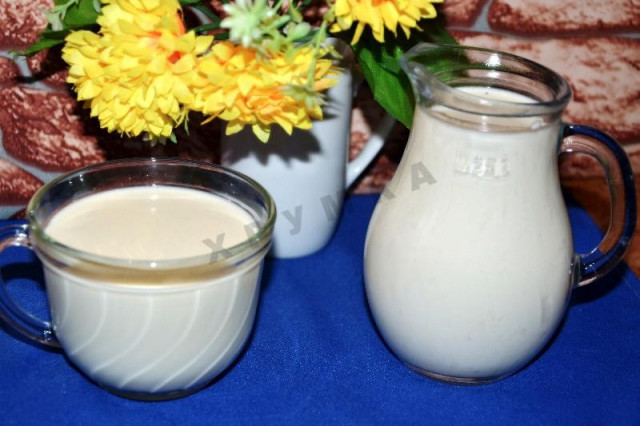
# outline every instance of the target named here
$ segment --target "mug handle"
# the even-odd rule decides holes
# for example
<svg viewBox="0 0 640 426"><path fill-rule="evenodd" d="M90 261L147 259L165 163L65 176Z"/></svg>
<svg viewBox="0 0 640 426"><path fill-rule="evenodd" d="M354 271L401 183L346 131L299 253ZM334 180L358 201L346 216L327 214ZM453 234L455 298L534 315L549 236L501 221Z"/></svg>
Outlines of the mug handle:
<svg viewBox="0 0 640 426"><path fill-rule="evenodd" d="M53 327L51 323L40 319L27 312L16 303L7 291L5 281L0 277L0 317L9 325L18 331L31 339L48 346L60 348L60 344L53 331ZM28 225L23 224L19 225L10 225L0 228L0 253L10 246L19 246L31 248Z"/></svg>
<svg viewBox="0 0 640 426"><path fill-rule="evenodd" d="M578 255L580 276L575 286L579 287L588 284L607 273L616 266L623 257L629 247L636 228L636 196L633 172L627 155L623 148L612 138L603 132L587 126L571 124L565 124L560 153L580 153L589 155L595 158L603 167L610 192L611 206L611 220L607 231L600 244L588 253Z"/></svg>
<svg viewBox="0 0 640 426"><path fill-rule="evenodd" d="M386 113L380 123L374 130L360 153L352 161L348 163L346 174L345 189L349 188L375 158L384 145L384 143L394 126L396 121L390 114Z"/></svg>

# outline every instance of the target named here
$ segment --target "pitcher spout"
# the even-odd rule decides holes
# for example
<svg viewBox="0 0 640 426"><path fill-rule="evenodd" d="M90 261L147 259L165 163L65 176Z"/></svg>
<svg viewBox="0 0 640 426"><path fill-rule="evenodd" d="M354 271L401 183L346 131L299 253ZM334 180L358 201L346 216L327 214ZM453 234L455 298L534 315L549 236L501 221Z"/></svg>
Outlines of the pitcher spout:
<svg viewBox="0 0 640 426"><path fill-rule="evenodd" d="M400 61L400 65L411 81L416 101L416 106L430 107L440 105L467 114L516 117L546 116L550 121L558 118L571 98L571 89L563 78L551 70L541 65L517 56L481 48L448 44L421 43L409 50ZM518 93L532 100L528 102L517 102L493 99L471 94L457 88L470 86L503 89Z"/></svg>

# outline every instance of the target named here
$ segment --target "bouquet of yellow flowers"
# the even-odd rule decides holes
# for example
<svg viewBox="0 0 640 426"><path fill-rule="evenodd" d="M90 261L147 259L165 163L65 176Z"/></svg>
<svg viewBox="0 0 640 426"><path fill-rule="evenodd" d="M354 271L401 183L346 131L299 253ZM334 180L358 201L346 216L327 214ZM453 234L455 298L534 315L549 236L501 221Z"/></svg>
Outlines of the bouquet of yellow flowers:
<svg viewBox="0 0 640 426"><path fill-rule="evenodd" d="M436 13L433 3L439 3L444 0L326 0L321 19L313 24L304 20L304 12L314 0L231 0L215 7L203 0L56 0L56 6L48 13L49 27L25 54L29 54L63 43L62 57L69 66L68 82L72 84L78 98L105 129L133 137L141 135L154 141L175 140L173 129L179 125L187 125L190 111L201 112L208 120L219 118L227 122L226 134L232 134L249 125L260 140L268 141L271 125L279 125L289 134L294 128L309 129L314 119L322 119L323 92L334 84L338 71L334 60L340 55L325 42L329 35L349 41L377 101L390 113L406 125L410 124L413 107L410 85L398 65L397 59L411 46L422 40L451 41ZM196 25L186 26L184 15L186 7L199 18Z"/></svg>

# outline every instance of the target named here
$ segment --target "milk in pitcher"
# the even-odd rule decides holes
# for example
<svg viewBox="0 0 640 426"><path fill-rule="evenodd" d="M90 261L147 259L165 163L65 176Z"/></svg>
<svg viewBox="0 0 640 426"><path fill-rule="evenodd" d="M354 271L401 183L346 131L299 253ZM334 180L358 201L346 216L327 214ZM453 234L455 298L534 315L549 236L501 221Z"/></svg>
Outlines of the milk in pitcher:
<svg viewBox="0 0 640 426"><path fill-rule="evenodd" d="M410 140L395 176L386 189L372 217L365 249L365 278L368 301L382 335L393 351L410 366L432 376L492 380L520 368L545 345L563 315L571 287L572 240L557 175L558 123L541 123L536 117L509 118L483 117L491 133L464 124L467 114L437 105L431 109L417 108ZM457 87L466 94L501 101L524 103L533 102L530 98L505 90L486 87ZM422 179L425 172L430 174L431 180Z"/></svg>

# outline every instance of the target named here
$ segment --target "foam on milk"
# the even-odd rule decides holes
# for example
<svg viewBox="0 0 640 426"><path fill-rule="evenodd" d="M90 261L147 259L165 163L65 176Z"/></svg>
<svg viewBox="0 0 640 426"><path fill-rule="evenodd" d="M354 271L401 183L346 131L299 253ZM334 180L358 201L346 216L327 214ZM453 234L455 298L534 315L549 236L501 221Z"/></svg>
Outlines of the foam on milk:
<svg viewBox="0 0 640 426"><path fill-rule="evenodd" d="M144 186L111 190L91 195L73 202L56 213L46 227L46 232L56 240L68 246L87 252L109 257L137 260L159 260L176 259L199 255L209 254L217 247L228 248L247 239L251 233L253 218L240 207L214 194L192 189L164 186Z"/></svg>

